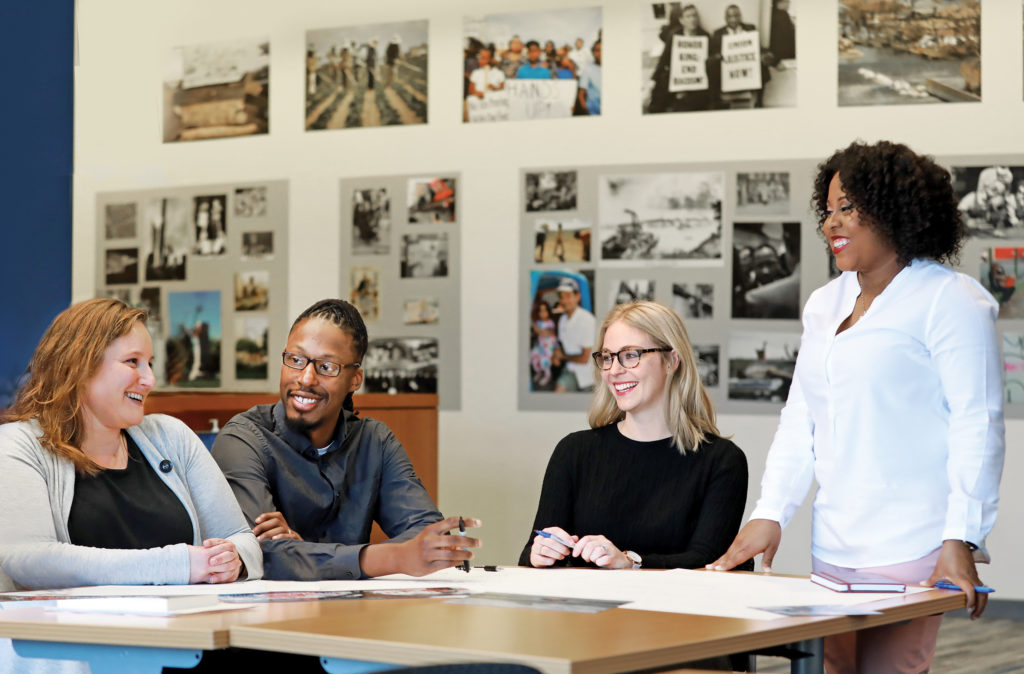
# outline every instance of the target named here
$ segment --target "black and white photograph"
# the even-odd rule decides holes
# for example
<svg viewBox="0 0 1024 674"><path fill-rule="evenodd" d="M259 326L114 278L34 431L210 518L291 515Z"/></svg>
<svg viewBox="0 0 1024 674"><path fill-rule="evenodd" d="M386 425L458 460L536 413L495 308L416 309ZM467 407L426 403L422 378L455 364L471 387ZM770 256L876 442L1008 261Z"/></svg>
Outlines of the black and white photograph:
<svg viewBox="0 0 1024 674"><path fill-rule="evenodd" d="M258 259L269 260L273 259L274 251L274 246L273 231L242 232L241 257L244 260Z"/></svg>
<svg viewBox="0 0 1024 674"><path fill-rule="evenodd" d="M138 248L120 248L116 249L107 249L105 256L105 281L107 285L124 284L134 284L138 282L139 260Z"/></svg>
<svg viewBox="0 0 1024 674"><path fill-rule="evenodd" d="M608 296L609 306L613 306L639 300L655 301L655 281L647 279L621 279L612 281Z"/></svg>
<svg viewBox="0 0 1024 674"><path fill-rule="evenodd" d="M391 202L385 187L354 190L352 198L352 255L371 254L385 255L390 252Z"/></svg>
<svg viewBox="0 0 1024 674"><path fill-rule="evenodd" d="M769 215L785 215L790 213L790 177L788 172L753 172L749 173L739 172L736 177L736 199L735 212L737 217L757 217Z"/></svg>
<svg viewBox="0 0 1024 674"><path fill-rule="evenodd" d="M534 259L536 263L588 262L591 258L591 239L592 229L589 222L579 219L546 217L537 219L535 223L535 244Z"/></svg>
<svg viewBox="0 0 1024 674"><path fill-rule="evenodd" d="M235 378L241 380L266 380L268 376L268 355L269 323L267 318L262 316L236 317L235 322Z"/></svg>
<svg viewBox="0 0 1024 674"><path fill-rule="evenodd" d="M163 143L264 134L269 132L268 106L269 96L269 40L252 39L184 46L172 49L167 64L163 89Z"/></svg>
<svg viewBox="0 0 1024 674"><path fill-rule="evenodd" d="M147 201L145 214L149 232L143 232L143 245L147 245L145 281L182 280L186 279L186 267L188 254L191 247L192 239L188 229L189 214L186 209L184 200L179 198L158 198Z"/></svg>
<svg viewBox="0 0 1024 674"><path fill-rule="evenodd" d="M951 172L954 192L958 200L958 206L969 234L981 238L1024 238L1024 166L993 165L982 167L952 167Z"/></svg>
<svg viewBox="0 0 1024 674"><path fill-rule="evenodd" d="M116 299L129 306L133 305L131 289L133 288L125 287L119 288L105 288L100 291L99 296L100 297Z"/></svg>
<svg viewBox="0 0 1024 674"><path fill-rule="evenodd" d="M838 106L907 105L981 101L980 23L981 19L980 0L887 0L841 0L838 4Z"/></svg>
<svg viewBox="0 0 1024 674"><path fill-rule="evenodd" d="M1010 247L994 247L981 252L978 280L993 296L999 304L998 319L1024 319L1024 248ZM1019 288L1021 293L1016 293Z"/></svg>
<svg viewBox="0 0 1024 674"><path fill-rule="evenodd" d="M799 317L800 272L800 222L781 223L775 222L761 223L735 223L733 231L732 298L732 318L756 318L795 319Z"/></svg>
<svg viewBox="0 0 1024 674"><path fill-rule="evenodd" d="M446 277L448 273L448 233L404 235L402 241L400 268L400 278L419 278Z"/></svg>
<svg viewBox="0 0 1024 674"><path fill-rule="evenodd" d="M135 239L137 230L137 207L135 202L116 204L107 204L104 209L104 232L106 240L119 239Z"/></svg>
<svg viewBox="0 0 1024 674"><path fill-rule="evenodd" d="M248 218L253 217L265 217L267 210L267 187L243 187L235 189L234 198L234 215L238 217Z"/></svg>
<svg viewBox="0 0 1024 674"><path fill-rule="evenodd" d="M234 276L234 311L266 311L269 305L269 295L270 273L265 270L237 272Z"/></svg>
<svg viewBox="0 0 1024 674"><path fill-rule="evenodd" d="M439 351L438 340L434 338L405 337L371 339L362 363L364 374L362 390L367 393L437 393L438 359Z"/></svg>
<svg viewBox="0 0 1024 674"><path fill-rule="evenodd" d="M795 29L796 11L791 0L736 0L732 2L717 0L697 0L691 3L663 2L642 5L642 55L641 59L642 109L644 114L742 109L796 107L797 69Z"/></svg>
<svg viewBox="0 0 1024 674"><path fill-rule="evenodd" d="M800 335L795 333L762 332L758 333L731 333L728 345L729 365L728 396L729 400L743 400L782 403L788 398L800 342Z"/></svg>
<svg viewBox="0 0 1024 674"><path fill-rule="evenodd" d="M146 311L147 315L146 326L152 335L163 336L163 323L161 309L162 305L161 300L161 289L158 287L142 287L140 293L139 306Z"/></svg>
<svg viewBox="0 0 1024 674"><path fill-rule="evenodd" d="M1002 336L1002 347L1004 363L1004 399L1007 404L1019 404L1024 403L1024 335L1018 333L1004 332Z"/></svg>
<svg viewBox="0 0 1024 674"><path fill-rule="evenodd" d="M724 174L720 172L689 172L685 173L657 173L602 176L598 182L599 231L602 260L720 260L722 253L722 201L724 190Z"/></svg>
<svg viewBox="0 0 1024 674"><path fill-rule="evenodd" d="M600 115L602 102L602 12L600 7L589 7L468 17L464 18L464 39L463 120L470 123L560 118Z"/></svg>
<svg viewBox="0 0 1024 674"><path fill-rule="evenodd" d="M525 200L527 212L575 210L577 206L577 171L542 171L525 174Z"/></svg>
<svg viewBox="0 0 1024 674"><path fill-rule="evenodd" d="M672 283L672 307L684 321L694 319L713 319L714 307L714 285L710 283Z"/></svg>
<svg viewBox="0 0 1024 674"><path fill-rule="evenodd" d="M182 291L168 293L168 310L170 329L166 342L166 382L172 386L214 388L220 386L221 374L220 358L221 352L221 291Z"/></svg>
<svg viewBox="0 0 1024 674"><path fill-rule="evenodd" d="M428 177L409 179L407 189L408 222L412 224L435 223L451 223L456 221L456 181L454 177Z"/></svg>
<svg viewBox="0 0 1024 674"><path fill-rule="evenodd" d="M350 287L350 301L359 311L365 322L372 322L380 319L381 307L381 276L379 267L363 266L351 268Z"/></svg>
<svg viewBox="0 0 1024 674"><path fill-rule="evenodd" d="M707 387L718 387L720 380L720 348L718 344L710 345L702 345L694 344L693 347L694 356L696 360L698 372L702 382Z"/></svg>
<svg viewBox="0 0 1024 674"><path fill-rule="evenodd" d="M224 255L227 247L226 195L194 196L193 203L193 219L194 235L193 254L199 256Z"/></svg>
<svg viewBox="0 0 1024 674"><path fill-rule="evenodd" d="M530 391L566 393L592 389L593 381L592 363L570 363L564 358L563 351L566 347L563 338L578 342L585 336L592 340L596 332L595 303L595 270L560 270L534 270L530 272L529 359ZM583 352L594 350L592 344L583 344L587 347ZM559 335L559 323L564 329ZM576 353L568 351L569 355L580 355Z"/></svg>
<svg viewBox="0 0 1024 674"><path fill-rule="evenodd" d="M438 323L440 317L439 300L437 297L422 297L405 300L403 304L403 323L407 325L416 324L434 324Z"/></svg>
<svg viewBox="0 0 1024 674"><path fill-rule="evenodd" d="M305 126L306 130L339 129L427 123L428 95L428 22L424 20L307 30L305 58Z"/></svg>

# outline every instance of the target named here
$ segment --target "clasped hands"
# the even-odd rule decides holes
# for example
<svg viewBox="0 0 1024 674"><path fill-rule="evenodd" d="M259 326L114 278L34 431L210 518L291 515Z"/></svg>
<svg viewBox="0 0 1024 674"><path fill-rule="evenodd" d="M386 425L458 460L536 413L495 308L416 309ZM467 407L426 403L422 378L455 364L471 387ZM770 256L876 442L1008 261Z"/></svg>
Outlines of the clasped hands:
<svg viewBox="0 0 1024 674"><path fill-rule="evenodd" d="M581 537L569 534L559 527L548 527L542 530L563 541L573 543L573 547L569 548L553 538L544 537L539 534L535 536L530 554L530 564L535 567L548 567L570 556L575 557L603 568L616 569L632 568L632 563L625 554L603 535L588 535Z"/></svg>
<svg viewBox="0 0 1024 674"><path fill-rule="evenodd" d="M233 542L222 538L205 539L202 546L188 545L189 565L190 573L189 584L206 583L212 584L233 582L238 579L242 569L242 563L236 548Z"/></svg>

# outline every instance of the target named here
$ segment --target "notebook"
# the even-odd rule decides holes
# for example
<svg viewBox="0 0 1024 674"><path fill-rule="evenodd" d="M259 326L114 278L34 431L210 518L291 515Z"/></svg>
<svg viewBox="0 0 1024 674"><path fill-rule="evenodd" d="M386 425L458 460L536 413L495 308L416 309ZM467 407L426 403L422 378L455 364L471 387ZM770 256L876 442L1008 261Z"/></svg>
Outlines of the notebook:
<svg viewBox="0 0 1024 674"><path fill-rule="evenodd" d="M230 609L234 606L221 606L217 595L158 595L142 596L134 596L76 597L58 599L53 609L61 611L69 611L157 615L167 616Z"/></svg>
<svg viewBox="0 0 1024 674"><path fill-rule="evenodd" d="M884 576L851 571L834 574L821 571L811 572L810 581L837 592L879 592L902 593L906 590L905 584Z"/></svg>

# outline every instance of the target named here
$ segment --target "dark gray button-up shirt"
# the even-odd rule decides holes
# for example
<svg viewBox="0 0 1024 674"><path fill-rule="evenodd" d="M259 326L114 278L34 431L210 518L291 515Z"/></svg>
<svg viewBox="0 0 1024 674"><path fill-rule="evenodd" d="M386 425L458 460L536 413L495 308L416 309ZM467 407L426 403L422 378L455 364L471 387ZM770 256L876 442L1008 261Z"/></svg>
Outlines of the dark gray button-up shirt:
<svg viewBox="0 0 1024 674"><path fill-rule="evenodd" d="M332 449L320 457L307 435L293 431L286 426L283 405L279 402L272 405L260 405L235 416L219 433L211 452L224 473L250 525L261 512L281 511L291 528L305 540L265 540L260 543L264 554L265 578L299 580L363 578L358 561L360 550L368 544L373 520L377 522L392 541L405 541L442 517L417 476L404 449L384 423L343 411L338 423Z"/></svg>

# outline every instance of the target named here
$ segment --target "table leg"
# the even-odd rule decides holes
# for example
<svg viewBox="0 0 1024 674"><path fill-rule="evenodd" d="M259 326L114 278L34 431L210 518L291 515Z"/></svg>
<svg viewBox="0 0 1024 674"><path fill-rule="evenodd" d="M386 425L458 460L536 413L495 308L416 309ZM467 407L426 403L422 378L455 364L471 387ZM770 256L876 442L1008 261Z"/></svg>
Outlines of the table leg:
<svg viewBox="0 0 1024 674"><path fill-rule="evenodd" d="M13 639L12 644L14 650L20 657L87 661L93 674L116 674L129 671L144 674L159 674L164 666L190 669L195 667L202 658L202 650L196 650L146 647L134 647L110 645L36 641Z"/></svg>
<svg viewBox="0 0 1024 674"><path fill-rule="evenodd" d="M325 657L321 657L320 662L324 670L330 674L367 674L373 672L380 672L393 669L404 668L403 666L379 662L353 660Z"/></svg>
<svg viewBox="0 0 1024 674"><path fill-rule="evenodd" d="M824 674L823 638L816 638L793 643L789 645L794 653L791 657L791 674Z"/></svg>

